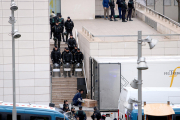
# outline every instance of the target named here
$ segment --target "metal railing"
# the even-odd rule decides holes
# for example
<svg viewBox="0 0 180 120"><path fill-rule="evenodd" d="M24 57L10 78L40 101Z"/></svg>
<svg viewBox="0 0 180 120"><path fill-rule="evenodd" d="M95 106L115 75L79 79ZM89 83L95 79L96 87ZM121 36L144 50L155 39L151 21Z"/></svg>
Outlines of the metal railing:
<svg viewBox="0 0 180 120"><path fill-rule="evenodd" d="M135 7L138 8L138 7L143 8L147 11L149 10L149 12L153 12L154 14L158 15L168 21L170 22L168 23L171 23L179 27L180 27L180 23L179 23L164 15L154 10L153 9L143 5L138 2L135 1Z"/></svg>
<svg viewBox="0 0 180 120"><path fill-rule="evenodd" d="M87 84L87 80L85 68L84 60L82 61L83 65L83 69L85 80L86 87L87 93L88 94ZM76 42L78 46L79 49L79 47L78 34L77 29L76 28L75 31Z"/></svg>
<svg viewBox="0 0 180 120"><path fill-rule="evenodd" d="M94 35L91 33L93 32L91 32L83 26L82 27L82 32L84 32L88 37L89 35L90 39L93 39Z"/></svg>

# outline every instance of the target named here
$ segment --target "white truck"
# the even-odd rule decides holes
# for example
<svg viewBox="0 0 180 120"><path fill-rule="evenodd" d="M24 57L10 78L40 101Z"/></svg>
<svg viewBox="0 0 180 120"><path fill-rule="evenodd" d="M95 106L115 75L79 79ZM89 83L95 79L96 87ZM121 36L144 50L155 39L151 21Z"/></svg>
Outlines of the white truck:
<svg viewBox="0 0 180 120"><path fill-rule="evenodd" d="M173 88L167 87L143 87L142 90L142 100L143 104L145 101L147 104L150 103L167 103L167 101L170 101L170 104L180 104L180 87L171 87ZM128 112L127 111L131 109L132 109L130 104L128 102L129 99L133 99L138 100L138 90L130 87L124 87L121 91L120 95L119 96L118 105L118 109L119 115L118 113L118 118L122 120L126 120ZM133 104L133 106L137 107L137 104Z"/></svg>
<svg viewBox="0 0 180 120"><path fill-rule="evenodd" d="M91 98L95 100L97 100L99 111L103 111L104 115L107 111L109 113L106 115L111 117L111 119L116 118L117 118L118 109L118 105L119 95L123 87L130 87L130 83L136 76L136 79L138 74L137 67L137 57L95 57L90 60L91 70L90 68L91 74L90 73L91 79ZM146 58L146 61L149 68L147 70L143 70L142 73L143 87L170 87L170 85L172 77L173 70L180 66L180 56L162 56L158 57L158 56L153 57L149 56L144 58ZM180 87L180 69L175 70L175 75L172 87Z"/></svg>

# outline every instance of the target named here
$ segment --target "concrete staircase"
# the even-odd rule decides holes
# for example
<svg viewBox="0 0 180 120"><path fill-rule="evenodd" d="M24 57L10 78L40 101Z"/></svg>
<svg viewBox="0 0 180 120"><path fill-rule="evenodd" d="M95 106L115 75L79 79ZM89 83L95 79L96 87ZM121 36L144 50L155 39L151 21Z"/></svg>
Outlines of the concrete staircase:
<svg viewBox="0 0 180 120"><path fill-rule="evenodd" d="M73 77L75 76L64 78L63 73L63 68L61 65L61 77L52 77L52 102L56 105L54 106L59 107L59 104L63 104L64 102L64 100L68 100L68 101L70 105L74 96L77 92L77 77ZM69 47L63 42L61 42L60 51L62 54L62 50L63 51L65 47ZM54 45L54 41L52 40L50 40L50 54L53 49ZM50 58L51 63L50 61L52 67L52 62ZM80 77L78 77L78 78L82 78Z"/></svg>

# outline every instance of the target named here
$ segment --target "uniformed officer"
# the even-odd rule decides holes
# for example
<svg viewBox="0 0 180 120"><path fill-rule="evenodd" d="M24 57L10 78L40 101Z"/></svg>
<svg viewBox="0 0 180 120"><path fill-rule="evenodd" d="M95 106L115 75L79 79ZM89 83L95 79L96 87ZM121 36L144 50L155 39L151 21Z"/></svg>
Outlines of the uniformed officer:
<svg viewBox="0 0 180 120"><path fill-rule="evenodd" d="M63 19L61 14L58 15L59 19L59 23L62 28L60 35L61 37L62 35L63 42L65 42L64 37L64 17Z"/></svg>
<svg viewBox="0 0 180 120"><path fill-rule="evenodd" d="M79 106L79 109L76 113L76 117L80 118L78 119L81 120L86 120L87 119L86 114L82 109L82 106Z"/></svg>
<svg viewBox="0 0 180 120"><path fill-rule="evenodd" d="M69 18L71 17L68 17L65 23L65 27L67 35L66 33L66 43L68 39L68 35L71 34L72 34L72 32L74 25L73 21Z"/></svg>
<svg viewBox="0 0 180 120"><path fill-rule="evenodd" d="M74 48L75 45L76 47L76 41L72 34L71 33L70 37L67 42L68 47L70 51L71 53Z"/></svg>
<svg viewBox="0 0 180 120"><path fill-rule="evenodd" d="M129 21L134 21L131 19L132 13L132 9L134 9L134 4L133 0L129 0L128 5L128 10L127 21L129 17Z"/></svg>
<svg viewBox="0 0 180 120"><path fill-rule="evenodd" d="M50 39L52 39L52 34L53 32L52 28L55 24L54 16L55 17L54 11L53 10L50 16L50 28L51 30L50 35Z"/></svg>
<svg viewBox="0 0 180 120"><path fill-rule="evenodd" d="M73 68L72 75L74 75L75 65L75 54L77 51L77 46L75 46L71 53L73 54Z"/></svg>
<svg viewBox="0 0 180 120"><path fill-rule="evenodd" d="M61 58L61 54L58 50L57 46L56 45L54 49L53 47L53 51L51 53L51 59L53 64L58 63L56 64L60 64Z"/></svg>
<svg viewBox="0 0 180 120"><path fill-rule="evenodd" d="M110 21L113 21L112 18L113 15L114 21L118 21L115 19L115 10L114 12L115 5L114 0L109 0L109 5L111 10Z"/></svg>
<svg viewBox="0 0 180 120"><path fill-rule="evenodd" d="M125 16L127 7L125 0L122 0L122 22L128 22L125 20Z"/></svg>
<svg viewBox="0 0 180 120"><path fill-rule="evenodd" d="M67 64L70 65L70 66L67 66L70 67L71 69L72 59L73 61L73 56L71 52L70 53L69 48L66 48L66 52L64 53L63 54L63 68L67 67L66 65L68 65L65 63L69 63ZM67 72L64 71L64 77L67 77L67 73L66 75ZM71 77L70 72L69 70L68 72L68 76Z"/></svg>
<svg viewBox="0 0 180 120"><path fill-rule="evenodd" d="M94 107L94 112L92 116L91 115L92 120L100 120L101 119L101 115L100 111L96 108L98 107Z"/></svg>
<svg viewBox="0 0 180 120"><path fill-rule="evenodd" d="M81 52L79 48L78 47L77 51L74 56L75 58L74 57L75 61L75 65L79 63L80 63L80 67L82 67L82 62L84 57L82 52ZM75 72L75 76L77 76L77 72ZM82 74L82 73L81 72L81 74Z"/></svg>
<svg viewBox="0 0 180 120"><path fill-rule="evenodd" d="M61 27L59 24L58 20L56 23L57 24L53 26L54 40L55 41L54 44L55 46L57 43L57 39L58 41L58 47L60 50L60 44L61 38L60 33L62 28Z"/></svg>

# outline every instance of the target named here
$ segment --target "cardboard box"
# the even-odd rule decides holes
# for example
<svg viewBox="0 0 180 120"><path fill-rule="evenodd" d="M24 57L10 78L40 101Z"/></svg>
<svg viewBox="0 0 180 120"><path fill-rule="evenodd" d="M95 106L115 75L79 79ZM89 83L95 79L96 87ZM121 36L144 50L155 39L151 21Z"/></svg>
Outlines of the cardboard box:
<svg viewBox="0 0 180 120"><path fill-rule="evenodd" d="M86 102L82 103L83 108L84 107L86 107L91 108L97 106L97 101L96 100L86 99L82 99Z"/></svg>

